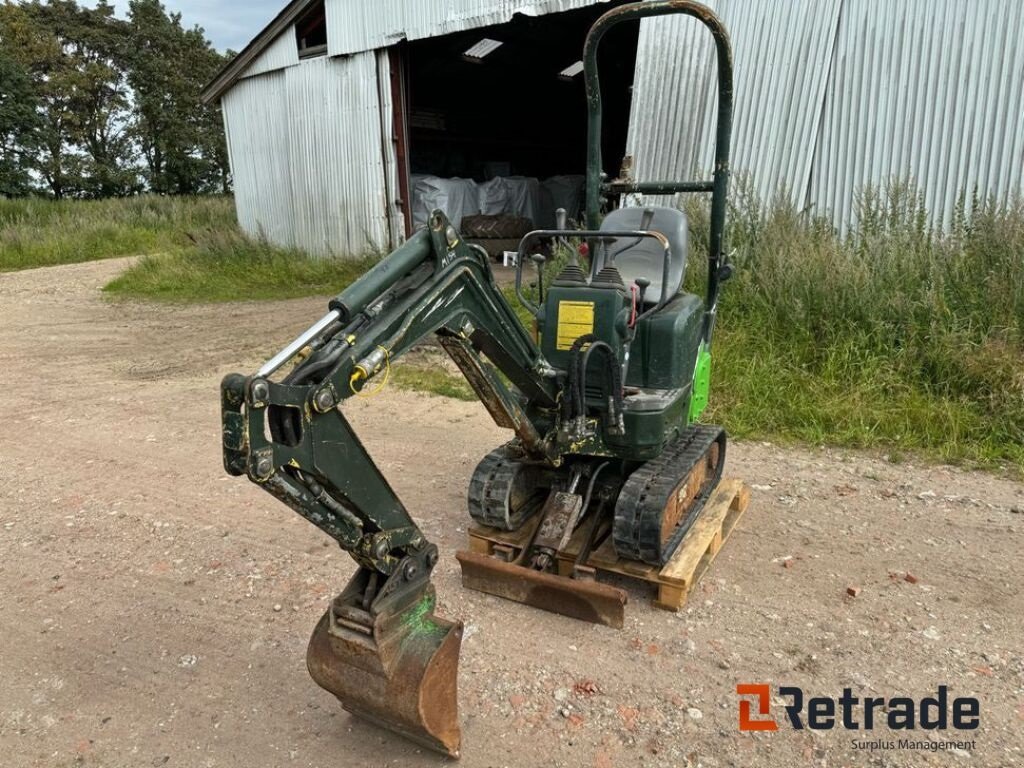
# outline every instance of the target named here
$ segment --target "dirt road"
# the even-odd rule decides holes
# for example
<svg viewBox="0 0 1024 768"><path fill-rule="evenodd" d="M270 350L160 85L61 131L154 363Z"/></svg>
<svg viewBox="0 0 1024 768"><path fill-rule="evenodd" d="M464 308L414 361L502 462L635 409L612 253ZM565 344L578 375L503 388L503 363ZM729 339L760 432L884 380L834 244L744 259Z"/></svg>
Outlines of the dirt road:
<svg viewBox="0 0 1024 768"><path fill-rule="evenodd" d="M540 766L668 766L1021 765L1024 761L1022 542L1024 485L947 468L919 468L846 453L739 443L732 451L728 471L755 486L752 508L682 614L655 611L639 588L632 593L625 631L585 625L461 589L453 555L465 537L464 491L475 461L505 438L477 405L391 391L350 409L367 445L443 555L437 583L445 614L467 621L461 680L465 768ZM321 313L322 301L187 308L106 303L98 291L124 264L109 262L0 276L0 766L210 766L440 766L446 762L350 717L308 679L303 658L309 631L352 570L350 560L310 526L243 480L225 478L220 465L217 384L230 370L249 370ZM926 696L945 683L955 695L981 699L981 729L969 734L914 731L913 740L975 739L975 750L949 753L854 749L852 742L908 736L887 730L738 732L736 684L761 683L801 686L809 695Z"/></svg>

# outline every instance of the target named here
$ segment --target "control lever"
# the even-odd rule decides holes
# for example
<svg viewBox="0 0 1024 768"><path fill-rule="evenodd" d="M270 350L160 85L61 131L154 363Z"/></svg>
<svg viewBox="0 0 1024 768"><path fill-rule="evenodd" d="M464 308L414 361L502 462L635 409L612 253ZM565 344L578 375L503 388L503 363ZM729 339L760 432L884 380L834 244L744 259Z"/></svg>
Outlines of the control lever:
<svg viewBox="0 0 1024 768"><path fill-rule="evenodd" d="M535 254L530 258L537 267L538 275L538 288L539 302L542 306L545 300L544 293L544 267L546 263L546 258L541 254Z"/></svg>
<svg viewBox="0 0 1024 768"><path fill-rule="evenodd" d="M622 251L611 253L611 249L617 239L614 237L605 236L600 238L601 252L601 258L599 263L599 267L594 267L594 272L595 276L602 269L615 266L615 259Z"/></svg>
<svg viewBox="0 0 1024 768"><path fill-rule="evenodd" d="M561 231L566 231L568 228L568 217L566 208L558 208L555 212L555 229ZM556 246L560 248L569 248L569 240L564 236L558 236L555 240ZM570 259L575 265L575 252Z"/></svg>
<svg viewBox="0 0 1024 768"><path fill-rule="evenodd" d="M652 283L650 279L643 277L638 277L635 282L639 289L639 302L641 309L645 302L645 296Z"/></svg>
<svg viewBox="0 0 1024 768"><path fill-rule="evenodd" d="M643 312L645 297L652 283L648 278L640 277L635 280L635 286L632 292L634 305L631 315L630 326L631 334L624 346L624 353L622 371L622 382L625 390L630 364L631 348L635 335L635 330L639 317Z"/></svg>

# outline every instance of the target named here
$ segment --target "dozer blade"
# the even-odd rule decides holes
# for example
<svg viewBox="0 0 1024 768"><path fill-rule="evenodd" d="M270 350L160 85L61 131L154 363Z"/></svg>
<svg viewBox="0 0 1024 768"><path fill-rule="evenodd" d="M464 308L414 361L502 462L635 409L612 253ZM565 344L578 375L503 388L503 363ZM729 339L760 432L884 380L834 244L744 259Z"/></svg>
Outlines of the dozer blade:
<svg viewBox="0 0 1024 768"><path fill-rule="evenodd" d="M490 556L463 551L456 554L462 568L463 585L468 588L581 620L621 629L624 624L624 610L628 597L624 590L593 581L571 579L504 562Z"/></svg>
<svg viewBox="0 0 1024 768"><path fill-rule="evenodd" d="M457 701L457 671L464 625L437 617L433 613L436 600L432 586L428 587L417 601L399 613L371 616L356 605L339 598L321 620L314 631L307 654L308 671L319 685L337 697L346 710L379 726L398 733L423 746L452 757L458 757L461 739Z"/></svg>

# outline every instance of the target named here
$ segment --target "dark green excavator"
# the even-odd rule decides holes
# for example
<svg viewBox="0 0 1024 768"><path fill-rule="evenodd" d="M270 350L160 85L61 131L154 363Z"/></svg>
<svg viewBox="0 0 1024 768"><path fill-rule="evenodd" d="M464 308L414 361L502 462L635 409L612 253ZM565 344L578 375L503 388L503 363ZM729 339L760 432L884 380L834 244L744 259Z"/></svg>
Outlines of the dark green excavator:
<svg viewBox="0 0 1024 768"><path fill-rule="evenodd" d="M598 531L612 538L618 556L659 566L669 559L721 477L726 447L724 430L697 423L708 402L711 350L721 285L731 274L723 254L732 107L732 60L728 34L710 9L686 0L658 0L617 7L599 19L588 36L584 54L589 120L587 229L539 231L526 236L519 249L516 294L536 320L535 334L528 332L496 285L486 252L467 244L441 210L433 213L428 225L332 301L329 313L253 376L230 375L222 386L224 456L228 473L247 477L336 540L358 562L357 572L320 621L309 644L308 665L313 678L352 712L453 757L460 749L456 683L463 625L437 617L431 576L440 556L375 465L341 411L345 400L385 381L393 363L427 336L436 335L499 426L512 430L514 437L482 460L471 481L467 503L474 522L493 529L534 531L516 560L459 552L465 584L580 618L622 626L623 590L574 574L558 575L557 557L572 536L583 530L588 552ZM712 32L717 52L719 91L715 169L711 181L641 183L625 176L609 183L602 172L602 104L597 52L606 31L619 23L675 13L693 16ZM601 216L611 196L711 193L708 286L703 298L682 290L690 247L686 214L673 208L625 207ZM541 251L572 241L588 244L588 268L574 256L548 286L540 269L538 293L523 290L524 265L543 262Z"/></svg>

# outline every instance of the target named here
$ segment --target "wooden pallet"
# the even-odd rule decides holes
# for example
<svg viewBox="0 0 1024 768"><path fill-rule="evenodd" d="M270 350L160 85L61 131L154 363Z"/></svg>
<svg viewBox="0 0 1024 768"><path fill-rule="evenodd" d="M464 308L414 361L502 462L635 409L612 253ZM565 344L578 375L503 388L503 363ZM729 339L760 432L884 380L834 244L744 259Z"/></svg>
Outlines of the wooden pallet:
<svg viewBox="0 0 1024 768"><path fill-rule="evenodd" d="M596 545L581 572L595 576L599 573L613 574L646 582L657 587L656 607L676 613L684 605L693 586L700 580L747 509L750 499L750 489L740 479L723 480L708 501L702 514L684 538L670 561L661 568L643 563L622 559L616 556L608 522L598 534ZM481 526L472 526L469 531L469 547L472 552L493 556L508 562L515 561L531 540L540 521L539 514L517 532L507 532ZM584 524L576 533L565 550L558 555L559 574L571 577L575 568L575 562L584 544L588 526Z"/></svg>

